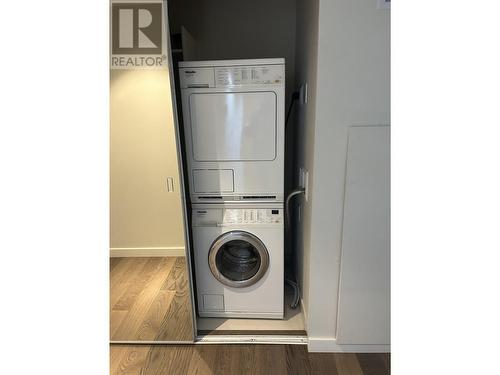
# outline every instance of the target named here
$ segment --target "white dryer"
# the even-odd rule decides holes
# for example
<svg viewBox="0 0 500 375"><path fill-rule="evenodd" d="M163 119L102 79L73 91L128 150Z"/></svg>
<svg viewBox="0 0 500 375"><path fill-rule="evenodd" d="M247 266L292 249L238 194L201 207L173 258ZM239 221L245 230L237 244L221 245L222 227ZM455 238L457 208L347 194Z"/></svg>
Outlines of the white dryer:
<svg viewBox="0 0 500 375"><path fill-rule="evenodd" d="M200 317L265 318L283 319L284 311L283 205L273 204L245 206L207 204L205 205L193 205L192 214L193 247L198 309Z"/></svg>
<svg viewBox="0 0 500 375"><path fill-rule="evenodd" d="M284 129L285 59L232 60L180 62L179 69L183 114L183 118L190 196L193 203L209 202L214 203L237 201L246 202L283 202L284 186Z"/></svg>

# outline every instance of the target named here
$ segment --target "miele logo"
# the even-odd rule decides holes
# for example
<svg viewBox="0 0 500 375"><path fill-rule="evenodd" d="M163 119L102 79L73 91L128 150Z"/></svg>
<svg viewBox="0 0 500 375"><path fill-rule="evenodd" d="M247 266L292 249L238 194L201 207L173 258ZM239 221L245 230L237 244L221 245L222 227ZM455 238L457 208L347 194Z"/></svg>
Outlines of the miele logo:
<svg viewBox="0 0 500 375"><path fill-rule="evenodd" d="M163 30L163 6L162 2L126 2L112 1L111 54L111 67L118 68L155 67L162 66L166 61L166 56L162 54L163 42L162 38Z"/></svg>
<svg viewBox="0 0 500 375"><path fill-rule="evenodd" d="M196 73L196 71L192 70L188 71L185 71L185 74L187 74L191 75Z"/></svg>

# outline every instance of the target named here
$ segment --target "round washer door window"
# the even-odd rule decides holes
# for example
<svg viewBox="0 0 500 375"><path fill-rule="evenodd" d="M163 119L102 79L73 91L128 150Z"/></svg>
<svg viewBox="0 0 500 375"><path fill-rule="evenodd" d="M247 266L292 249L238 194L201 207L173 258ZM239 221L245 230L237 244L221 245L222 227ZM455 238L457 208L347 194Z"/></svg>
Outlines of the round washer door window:
<svg viewBox="0 0 500 375"><path fill-rule="evenodd" d="M269 254L263 243L254 235L250 233L242 231L232 231L224 234L217 238L212 245L209 252L209 266L212 273L215 278L222 283L228 286L238 288L251 286L260 280L266 272L269 266Z"/></svg>

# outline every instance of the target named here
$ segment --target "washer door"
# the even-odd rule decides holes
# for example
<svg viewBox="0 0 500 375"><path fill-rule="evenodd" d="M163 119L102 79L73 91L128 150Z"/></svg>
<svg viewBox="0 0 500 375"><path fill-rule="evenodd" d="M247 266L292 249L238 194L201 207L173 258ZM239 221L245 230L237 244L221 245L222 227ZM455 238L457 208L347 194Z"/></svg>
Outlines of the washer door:
<svg viewBox="0 0 500 375"><path fill-rule="evenodd" d="M216 239L209 250L209 267L214 277L223 284L232 287L239 288L251 286L259 281L264 275L269 267L269 254L264 244L254 235L250 233L242 231L232 231L223 234Z"/></svg>

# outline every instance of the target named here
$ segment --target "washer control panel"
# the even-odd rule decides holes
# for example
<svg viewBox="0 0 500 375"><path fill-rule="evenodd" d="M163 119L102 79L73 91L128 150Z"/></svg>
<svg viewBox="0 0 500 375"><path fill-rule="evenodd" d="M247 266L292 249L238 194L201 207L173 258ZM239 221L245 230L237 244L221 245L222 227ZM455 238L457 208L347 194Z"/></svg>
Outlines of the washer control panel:
<svg viewBox="0 0 500 375"><path fill-rule="evenodd" d="M224 209L223 223L226 224L279 224L283 222L283 209Z"/></svg>
<svg viewBox="0 0 500 375"><path fill-rule="evenodd" d="M282 208L206 208L202 209L193 209L192 222L193 226L213 226L232 225L255 224L282 224L284 212Z"/></svg>

